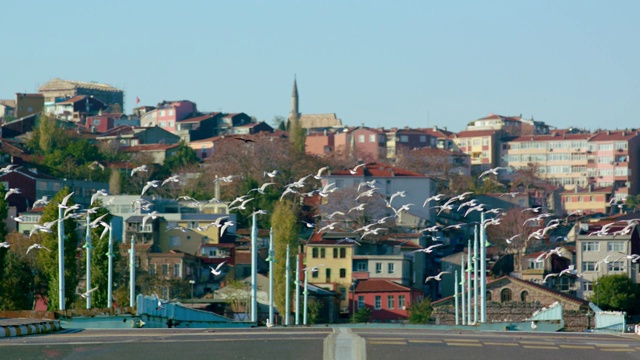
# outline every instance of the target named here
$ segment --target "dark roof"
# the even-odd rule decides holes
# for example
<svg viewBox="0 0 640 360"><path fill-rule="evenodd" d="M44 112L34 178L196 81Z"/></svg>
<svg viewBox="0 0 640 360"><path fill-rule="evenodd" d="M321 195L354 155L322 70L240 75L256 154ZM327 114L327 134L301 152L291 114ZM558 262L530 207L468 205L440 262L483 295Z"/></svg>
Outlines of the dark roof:
<svg viewBox="0 0 640 360"><path fill-rule="evenodd" d="M349 169L334 171L331 172L331 175L338 175L357 176L386 177L422 177L424 178L428 176L415 172L376 162L370 162L360 167L356 170L356 174L351 175Z"/></svg>

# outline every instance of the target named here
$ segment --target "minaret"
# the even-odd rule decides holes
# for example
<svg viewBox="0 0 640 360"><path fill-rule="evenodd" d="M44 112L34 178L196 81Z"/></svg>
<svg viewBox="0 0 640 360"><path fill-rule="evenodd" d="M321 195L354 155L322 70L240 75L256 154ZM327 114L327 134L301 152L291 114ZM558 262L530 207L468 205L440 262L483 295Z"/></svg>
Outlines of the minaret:
<svg viewBox="0 0 640 360"><path fill-rule="evenodd" d="M299 102L298 94L296 77L294 75L294 81L292 95L292 107L291 112L289 116L290 121L294 119L299 119L300 115L298 106Z"/></svg>

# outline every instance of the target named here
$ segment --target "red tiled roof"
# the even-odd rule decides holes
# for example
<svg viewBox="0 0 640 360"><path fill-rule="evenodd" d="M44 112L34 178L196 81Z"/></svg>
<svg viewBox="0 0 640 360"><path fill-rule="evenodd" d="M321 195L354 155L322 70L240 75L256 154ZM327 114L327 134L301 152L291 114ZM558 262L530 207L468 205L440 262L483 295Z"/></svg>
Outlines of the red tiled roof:
<svg viewBox="0 0 640 360"><path fill-rule="evenodd" d="M539 135L527 135L514 138L510 142L548 141L571 140L589 140L594 135L590 134L572 134L561 132L562 133L555 131L549 134Z"/></svg>
<svg viewBox="0 0 640 360"><path fill-rule="evenodd" d="M451 151L439 148L423 147L424 148L420 148L411 150L411 152L416 154L431 155L441 155L454 156L465 157L469 157L471 156L460 151Z"/></svg>
<svg viewBox="0 0 640 360"><path fill-rule="evenodd" d="M357 173L352 176L360 176L364 175L374 177L426 177L425 175L415 172L398 168L388 165L380 163L375 162L371 162L366 164L366 165L357 169ZM348 169L331 172L331 175L352 175Z"/></svg>
<svg viewBox="0 0 640 360"><path fill-rule="evenodd" d="M86 96L84 95L80 95L73 97L60 102L57 104L71 104L85 100Z"/></svg>
<svg viewBox="0 0 640 360"><path fill-rule="evenodd" d="M460 132L453 136L457 138L478 137L492 136L498 132L495 130L466 130Z"/></svg>
<svg viewBox="0 0 640 360"><path fill-rule="evenodd" d="M438 138L449 138L456 134L455 133L447 130L446 129L432 128L423 128L419 130L421 130L425 132L427 134L434 136Z"/></svg>
<svg viewBox="0 0 640 360"><path fill-rule="evenodd" d="M410 287L406 287L389 280L375 279L368 279L366 280L362 280L358 282L356 288L355 293L369 292L404 292L411 291Z"/></svg>
<svg viewBox="0 0 640 360"><path fill-rule="evenodd" d="M609 194L613 192L613 186L608 186L610 187L594 188L592 191L591 189L587 187L578 189L576 193L575 189L571 190L566 190L561 193L561 195L570 196L568 195L574 194L595 193L602 193Z"/></svg>
<svg viewBox="0 0 640 360"><path fill-rule="evenodd" d="M640 133L636 130L637 131L623 130L616 130L614 131L600 131L594 134L590 141L627 141L633 138L638 136Z"/></svg>

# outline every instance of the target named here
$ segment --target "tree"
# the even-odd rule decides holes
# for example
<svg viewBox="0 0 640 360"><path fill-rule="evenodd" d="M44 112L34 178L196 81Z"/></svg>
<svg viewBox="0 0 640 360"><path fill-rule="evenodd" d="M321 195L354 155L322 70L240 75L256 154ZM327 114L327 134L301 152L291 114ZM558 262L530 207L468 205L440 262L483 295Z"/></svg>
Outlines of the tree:
<svg viewBox="0 0 640 360"><path fill-rule="evenodd" d="M352 320L353 323L367 323L371 320L372 310L368 307L363 307L356 312L353 317Z"/></svg>
<svg viewBox="0 0 640 360"><path fill-rule="evenodd" d="M299 232L298 211L297 206L290 200L285 199L277 202L271 217L271 222L273 227L274 255L275 259L279 259L274 264L274 303L280 314L285 314L286 278L285 274L286 268L286 249L288 244L290 248L291 264L295 264L295 257L298 251L298 236ZM291 284L290 289L295 289L295 285ZM295 277L291 275L291 280ZM290 267L294 269L295 265Z"/></svg>
<svg viewBox="0 0 640 360"><path fill-rule="evenodd" d="M288 131L289 133L289 138L293 152L304 153L305 151L305 132L304 128L300 125L300 119L297 117L290 118Z"/></svg>
<svg viewBox="0 0 640 360"><path fill-rule="evenodd" d="M8 207L7 203L5 199L6 190L3 184L0 184L0 238L3 242L8 232L6 225L6 220L8 217ZM0 283L4 281L5 268L4 264L7 251L6 249L0 249Z"/></svg>
<svg viewBox="0 0 640 360"><path fill-rule="evenodd" d="M430 298L427 297L421 301L409 307L409 315L408 319L410 323L415 324L427 324L429 321L431 316L432 310Z"/></svg>
<svg viewBox="0 0 640 360"><path fill-rule="evenodd" d="M4 271L7 274L6 279L0 282L0 310L28 310L32 309L34 294L34 277L32 274L34 267L28 263L24 257L19 254L13 249L2 248L0 253L5 253L6 257L3 266Z"/></svg>
<svg viewBox="0 0 640 360"><path fill-rule="evenodd" d="M591 300L596 302L597 305L604 310L625 311L630 314L637 314L640 303L638 293L638 286L626 275L620 274L618 275L607 275L599 278L595 286Z"/></svg>
<svg viewBox="0 0 640 360"><path fill-rule="evenodd" d="M112 168L109 180L109 193L113 195L120 195L121 193L122 174L120 172L117 168Z"/></svg>
<svg viewBox="0 0 640 360"><path fill-rule="evenodd" d="M327 321L321 317L321 311L324 306L322 302L315 298L309 298L307 306L308 308L308 324L314 324L320 322Z"/></svg>
<svg viewBox="0 0 640 360"><path fill-rule="evenodd" d="M39 250L36 256L38 265L46 277L48 284L49 309L52 310L58 309L60 302L58 291L58 223L56 222L51 228L51 233L41 232L34 236L40 240L41 244L51 250L50 252L45 250ZM64 220L64 256L65 278L65 303L71 304L76 296L76 290L78 283L78 278L77 247L78 241L76 233L77 222L72 218ZM58 220L58 206L64 197L70 194L69 188L65 187L57 193L45 208L40 220L43 224L47 222ZM72 197L66 204L71 207L74 203Z"/></svg>
<svg viewBox="0 0 640 360"><path fill-rule="evenodd" d="M163 167L166 174L170 174L177 169L190 165L195 164L199 162L198 158L194 149L188 146L182 139L179 144L178 150L174 154L169 157L165 159Z"/></svg>

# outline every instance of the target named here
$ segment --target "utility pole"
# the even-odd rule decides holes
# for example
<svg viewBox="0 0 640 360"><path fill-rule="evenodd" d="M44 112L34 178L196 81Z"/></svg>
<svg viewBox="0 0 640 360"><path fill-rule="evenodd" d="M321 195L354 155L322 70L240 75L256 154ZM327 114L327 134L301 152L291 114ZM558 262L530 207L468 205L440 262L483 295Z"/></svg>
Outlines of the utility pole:
<svg viewBox="0 0 640 360"><path fill-rule="evenodd" d="M458 293L458 286L459 288L458 281L458 270L454 271L454 294L455 314L455 325L459 325L459 314Z"/></svg>
<svg viewBox="0 0 640 360"><path fill-rule="evenodd" d="M465 307L466 309L465 300L465 275L466 271L465 266L465 261L464 254L462 254L461 257L461 269L462 267L461 274L461 303L462 321L462 325L466 325L466 316Z"/></svg>
<svg viewBox="0 0 640 360"><path fill-rule="evenodd" d="M65 294L64 259L64 229L63 214L63 210L59 205L58 210L59 215L58 220L58 263L59 289L59 310L65 310Z"/></svg>
<svg viewBox="0 0 640 360"><path fill-rule="evenodd" d="M480 302L481 306L480 317L480 322L485 324L486 320L486 233L484 228L485 214L484 212L481 212L480 233L480 295Z"/></svg>
<svg viewBox="0 0 640 360"><path fill-rule="evenodd" d="M299 325L300 323L299 319L300 309L300 289L299 285L300 275L300 255L296 253L296 278L294 282L295 286L295 325Z"/></svg>
<svg viewBox="0 0 640 360"><path fill-rule="evenodd" d="M92 296L89 292L91 288L91 252L92 248L91 239L90 213L87 213L86 218L86 226L85 243L84 247L86 248L86 290L88 294L86 298L86 309L91 309L91 300Z"/></svg>
<svg viewBox="0 0 640 360"><path fill-rule="evenodd" d="M269 263L269 323L274 325L274 312L273 285L274 287L273 280L274 260L273 237L273 229L271 226L270 230L269 255L268 255L270 260Z"/></svg>
<svg viewBox="0 0 640 360"><path fill-rule="evenodd" d="M478 289L479 285L478 278L478 248L479 244L478 241L479 239L478 228L476 225L474 228L474 242L473 271L474 277L473 275L474 293L474 313L473 320L476 325L478 322L478 314L479 310L478 305L479 305L478 294Z"/></svg>
<svg viewBox="0 0 640 360"><path fill-rule="evenodd" d="M467 285L467 324L471 325L472 321L472 302L471 279L472 264L471 259L471 240L468 240L467 263L467 271L465 271L464 276L466 277Z"/></svg>
<svg viewBox="0 0 640 360"><path fill-rule="evenodd" d="M130 259L129 263L130 269L130 300L129 307L135 307L135 253L135 249L134 245L135 241L134 234L131 237L131 242L129 251Z"/></svg>
<svg viewBox="0 0 640 360"><path fill-rule="evenodd" d="M108 256L108 289L107 287L108 295L107 303L108 308L113 308L113 258L115 254L113 252L113 221L110 222L109 236L108 251L106 255Z"/></svg>
<svg viewBox="0 0 640 360"><path fill-rule="evenodd" d="M253 212L252 218L251 243L251 321L257 324L257 214Z"/></svg>
<svg viewBox="0 0 640 360"><path fill-rule="evenodd" d="M309 270L305 269L304 274L304 279L303 298L303 302L304 300L303 307L303 325L307 325L308 313L308 288L307 290L308 284L308 271Z"/></svg>
<svg viewBox="0 0 640 360"><path fill-rule="evenodd" d="M288 243L286 249L285 272L285 311L284 322L285 326L290 325L290 318L289 320L290 314L290 247Z"/></svg>

